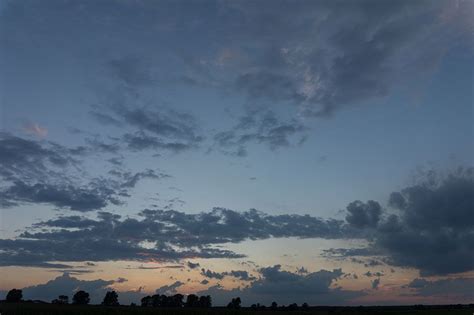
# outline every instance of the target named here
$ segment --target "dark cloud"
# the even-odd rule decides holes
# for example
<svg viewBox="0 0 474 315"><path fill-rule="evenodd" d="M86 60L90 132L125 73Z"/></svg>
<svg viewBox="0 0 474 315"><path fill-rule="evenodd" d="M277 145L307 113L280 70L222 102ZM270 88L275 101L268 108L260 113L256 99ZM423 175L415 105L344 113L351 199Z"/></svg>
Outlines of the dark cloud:
<svg viewBox="0 0 474 315"><path fill-rule="evenodd" d="M208 269L207 270L203 269L201 269L201 275L202 275L208 278L221 280L222 279L223 279L225 275L222 273L214 272Z"/></svg>
<svg viewBox="0 0 474 315"><path fill-rule="evenodd" d="M381 277L385 275L381 272L376 272L366 271L368 272L364 273L365 276L370 277Z"/></svg>
<svg viewBox="0 0 474 315"><path fill-rule="evenodd" d="M21 138L8 133L0 132L0 176L9 181L17 179L26 180L31 178L35 178L54 176L62 177L58 169L78 164L70 150L64 147L43 141L42 142Z"/></svg>
<svg viewBox="0 0 474 315"><path fill-rule="evenodd" d="M190 257L211 258L235 258L243 256L231 251L212 247L213 244L236 243L250 239L255 240L277 237L324 238L339 238L347 235L341 221L320 219L306 215L270 215L254 210L241 212L220 208L216 208L207 213L191 214L170 210L143 210L141 219L124 218L107 212L100 212L97 219L91 219L78 216L65 216L37 223L32 228L21 234L19 239L0 239L0 264L5 265L37 265L46 264L53 260L57 262L80 261L134 260L138 261L159 260L163 261L181 259ZM235 271L228 275L243 279L252 277L239 271ZM151 246L142 246L143 242L148 242Z"/></svg>
<svg viewBox="0 0 474 315"><path fill-rule="evenodd" d="M137 132L133 134L129 133L124 135L122 140L130 150L134 151L153 150L157 150L161 149L177 153L190 149L195 147L195 143L186 143L173 141L169 142L164 141L157 137L147 135L142 132Z"/></svg>
<svg viewBox="0 0 474 315"><path fill-rule="evenodd" d="M300 143L305 140L305 132L307 129L302 123L294 119L287 121L281 121L272 110L252 109L239 119L239 123L231 129L217 133L214 137L215 145L220 151L231 155L243 157L247 155L247 145L254 143L266 144L272 150Z"/></svg>
<svg viewBox="0 0 474 315"><path fill-rule="evenodd" d="M190 269L194 269L200 267L200 264L198 263L194 263L190 261L189 262L188 260L187 265Z"/></svg>
<svg viewBox="0 0 474 315"><path fill-rule="evenodd" d="M286 1L262 1L250 4L246 1L234 1L230 3L222 3L217 11L209 10L212 14L212 22L203 23L202 30L212 34L213 42L212 49L205 49L183 57L186 82L192 84L233 91L238 94L243 94L251 102L288 103L308 115L319 116L328 116L346 107L381 99L409 81L413 90L422 89L421 81L430 76L450 49L470 40L471 33L469 12L473 9L470 2L453 3L444 1L398 1L394 3L381 3L374 0L364 0L355 2L333 1L320 1L293 3Z"/></svg>
<svg viewBox="0 0 474 315"><path fill-rule="evenodd" d="M408 187L399 192L392 193L389 202L391 207L396 209L398 213L387 213L384 220L380 220L380 208L378 204L373 207L375 215L372 220L367 213L368 206L357 202L356 211L351 211L354 207L348 207L349 214L347 218L358 226L373 227L378 223L377 227L369 235L370 246L365 249L332 249L325 252L328 256L338 256L342 257L375 255L384 256L384 262L397 266L414 268L419 269L422 275L443 275L453 273L459 273L474 270L474 219L471 214L474 201L474 171L470 168L465 169L461 168L447 175L429 176L418 183ZM355 221L355 217L363 219Z"/></svg>
<svg viewBox="0 0 474 315"><path fill-rule="evenodd" d="M208 269L207 270L203 268L202 270L201 268L201 275L208 278L221 280L225 277L232 277L245 281L252 281L257 279L255 277L250 275L247 271L243 270L234 270L222 272L215 272Z"/></svg>
<svg viewBox="0 0 474 315"><path fill-rule="evenodd" d="M474 178L472 169L465 169L434 182L425 182L405 188L400 194L403 199L399 198L399 216L391 216L380 227L375 245L386 250L389 254L390 262L396 265L419 268L422 274L441 274L465 272L474 269L474 220L471 215L474 203Z"/></svg>
<svg viewBox="0 0 474 315"><path fill-rule="evenodd" d="M90 146L71 149L52 142L40 142L21 138L5 133L0 133L0 177L3 181L0 187L0 205L4 208L14 207L24 203L49 204L59 208L68 209L82 212L102 209L109 204L118 205L122 203L121 198L129 196L128 192L142 179L161 179L169 177L169 175L150 169L135 173L115 170L113 174L119 178L88 177L81 163L76 159L89 151L100 152L116 153L117 149L114 144L110 149L109 145L101 143L98 139L90 140Z"/></svg>
<svg viewBox="0 0 474 315"><path fill-rule="evenodd" d="M335 269L332 271L322 270L315 272L304 274L305 275L282 270L280 265L260 269L261 278L253 282L246 287L241 289L226 290L218 286L214 286L204 291L199 292L199 294L210 294L218 306L228 302L233 297L238 296L242 298L243 304L248 305L258 302L269 306L273 300L283 304L294 303L301 303L333 305L347 303L352 299L366 294L359 291L349 291L338 288L331 288L331 285L335 283L343 274L342 269Z"/></svg>
<svg viewBox="0 0 474 315"><path fill-rule="evenodd" d="M116 280L105 280L101 279L91 280L82 280L72 277L70 273L64 273L63 275L59 276L54 279L42 284L22 288L24 299L50 301L56 298L60 295L67 295L71 301L73 294L80 290L84 290L90 294L91 302L93 304L100 304L107 291L113 289L113 284L122 283L127 280L124 278L119 278ZM127 291L125 292L119 292L119 302L123 304L128 304L132 302L137 303L145 294L140 291ZM0 296L3 300L8 291L0 291Z"/></svg>
<svg viewBox="0 0 474 315"><path fill-rule="evenodd" d="M351 225L357 228L376 227L379 221L382 210L381 206L377 202L370 200L365 204L360 201L355 201L351 203L347 206L347 210L348 214L346 217L346 221Z"/></svg>
<svg viewBox="0 0 474 315"><path fill-rule="evenodd" d="M184 283L180 281L177 281L169 285L165 285L161 287L156 290L156 294L160 294L171 295L177 293L177 289L183 285L184 285Z"/></svg>
<svg viewBox="0 0 474 315"><path fill-rule="evenodd" d="M115 198L115 192L107 187L102 186L92 183L88 186L79 187L70 185L66 186L64 184L58 185L43 183L30 184L20 181L15 181L12 185L0 192L0 196L4 205L16 206L22 203L35 203L39 204L44 203L53 205L59 208L66 208L77 211L88 211L100 209L104 207L109 203L117 204L121 203Z"/></svg>
<svg viewBox="0 0 474 315"><path fill-rule="evenodd" d="M5 206L16 206L22 203L50 204L56 207L61 208L84 212L102 209L109 204L119 205L123 203L120 198L129 196L128 191L133 188L141 180L145 178L154 179L160 179L169 177L169 175L148 169L142 172L133 173L129 172L118 172L121 178L118 180L99 178L94 179L87 184L82 185L68 181L57 182L55 183L45 182L29 183L18 180L13 181L10 186L4 188L0 192L1 203Z"/></svg>
<svg viewBox="0 0 474 315"><path fill-rule="evenodd" d="M428 280L421 278L416 278L409 283L406 287L412 289L409 295L429 297L455 297L459 301L468 303L474 299L474 291L471 289L474 288L474 279L470 278L452 278L436 280Z"/></svg>
<svg viewBox="0 0 474 315"><path fill-rule="evenodd" d="M72 277L67 273L62 274L64 275L58 277L43 284L41 284L23 288L23 299L37 299L45 301L50 301L60 295L68 295L70 299L71 299L75 292L79 290L83 290L89 293L93 303L99 303L100 299L103 298L108 287L117 282L113 280L104 280L100 279L88 281L89 280L80 280L74 277Z"/></svg>
<svg viewBox="0 0 474 315"><path fill-rule="evenodd" d="M119 105L113 103L106 106L98 107L97 105L91 113L99 122L115 126L126 130L131 128L134 131L128 131L123 134L121 139L126 148L133 151L152 150L165 150L173 152L180 152L198 147L203 138L199 133L199 129L195 118L189 114L182 113L163 107L134 107Z"/></svg>
<svg viewBox="0 0 474 315"><path fill-rule="evenodd" d="M376 278L378 279L373 279L375 280L371 281L371 285L372 289L377 290L378 290L380 283L380 278Z"/></svg>

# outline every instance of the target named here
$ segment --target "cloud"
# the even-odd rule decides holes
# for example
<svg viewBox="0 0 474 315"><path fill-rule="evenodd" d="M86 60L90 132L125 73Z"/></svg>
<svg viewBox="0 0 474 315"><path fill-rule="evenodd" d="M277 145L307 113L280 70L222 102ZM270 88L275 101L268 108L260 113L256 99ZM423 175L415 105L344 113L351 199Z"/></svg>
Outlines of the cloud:
<svg viewBox="0 0 474 315"><path fill-rule="evenodd" d="M48 130L45 128L36 123L29 122L23 126L23 130L27 133L34 135L41 138L45 138L48 134Z"/></svg>
<svg viewBox="0 0 474 315"><path fill-rule="evenodd" d="M106 291L109 286L113 285L117 281L111 280L104 280L100 279L94 280L80 280L74 277L72 277L67 273L64 274L43 284L41 284L23 288L23 299L37 299L45 301L50 301L60 295L67 295L71 299L75 292L79 290L83 290L89 293L93 303L98 303L100 299L104 296Z"/></svg>
<svg viewBox="0 0 474 315"><path fill-rule="evenodd" d="M201 269L201 275L202 275L208 278L221 280L222 279L223 279L225 275L222 273L220 273L214 272L208 269L207 270L203 269Z"/></svg>
<svg viewBox="0 0 474 315"><path fill-rule="evenodd" d="M165 285L161 287L156 290L156 294L172 295L177 293L177 289L183 285L184 285L184 283L180 281L177 281L169 285Z"/></svg>
<svg viewBox="0 0 474 315"><path fill-rule="evenodd" d="M89 141L90 146L86 147L69 148L52 142L36 141L25 139L6 133L0 133L0 177L3 181L0 187L0 205L5 208L14 207L26 203L49 204L59 208L85 212L102 209L109 204L117 205L122 204L121 198L127 197L129 192L142 179L164 179L171 176L160 171L148 169L134 173L127 171L116 169L107 177L88 177L83 164L78 159L91 150L116 153L118 149L113 145L103 144L96 139Z"/></svg>
<svg viewBox="0 0 474 315"><path fill-rule="evenodd" d="M4 132L0 132L0 164L2 167L0 174L4 179L9 180L20 178L25 179L32 177L59 176L62 174L58 171L53 171L54 168L62 168L78 164L71 151L64 147L50 143L39 142L18 137Z"/></svg>
<svg viewBox="0 0 474 315"><path fill-rule="evenodd" d="M188 261L186 265L191 269L194 269L200 267L200 264L198 263L194 263L190 261Z"/></svg>
<svg viewBox="0 0 474 315"><path fill-rule="evenodd" d="M146 261L172 261L191 257L208 258L237 258L243 255L227 250L213 247L213 245L277 237L324 238L339 238L346 235L341 221L331 220L324 220L306 215L270 215L254 210L240 212L216 207L213 211L196 214L192 214L171 210L143 210L140 219L126 218L106 212L98 212L98 219L92 219L79 216L64 216L37 223L22 233L18 239L0 239L0 265L44 265L53 260L57 262L80 261L104 261L123 260ZM228 275L243 279L252 277L239 271L233 271Z"/></svg>
<svg viewBox="0 0 474 315"><path fill-rule="evenodd" d="M119 198L124 196L128 196L128 191L136 185L141 180L145 178L160 179L169 177L169 175L148 169L142 172L138 172L133 174L129 172L122 173L118 172L120 180L100 178L93 179L87 184L81 185L68 181L56 183L43 182L29 183L18 180L13 181L11 185L0 191L0 199L2 204L6 207L16 206L22 203L50 204L60 208L64 208L76 211L84 212L102 209L109 204L119 205L123 203Z"/></svg>
<svg viewBox="0 0 474 315"><path fill-rule="evenodd" d="M346 208L348 213L349 213L346 217L346 221L351 225L357 228L375 227L378 224L382 210L381 206L377 202L370 200L365 204L360 201L355 201L350 203Z"/></svg>
<svg viewBox="0 0 474 315"><path fill-rule="evenodd" d="M411 83L411 89L421 89L419 82L431 75L450 48L470 38L469 15L464 13L472 9L472 4L468 2L427 2L398 1L392 4L381 4L373 0L344 2L324 1L299 3L288 8L287 1L280 1L269 8L269 1L264 1L250 5L245 0L222 4L221 15L213 16L218 26L226 24L212 37L216 45L230 49L237 38L239 45L239 54L234 53L233 63L227 63L225 70L211 62L216 58L207 50L192 58L186 58L187 75L193 81L213 87L225 88L246 96L250 102L287 103L311 116L328 116L346 107L381 99L403 85ZM425 28L419 29L421 23Z"/></svg>
<svg viewBox="0 0 474 315"><path fill-rule="evenodd" d="M261 303L269 306L273 301L277 301L282 304L296 303L300 304L306 302L310 304L323 304L327 305L346 304L352 299L366 294L360 291L349 291L338 288L332 288L332 286L343 274L342 269L334 269L333 271L323 270L303 275L282 270L280 264L275 266L262 268L260 270L261 278L251 283L244 288L230 290L226 290L218 286L213 286L197 294L210 294L217 305L224 305L229 302L231 298L238 296L242 299L244 305L249 305L253 303Z"/></svg>
<svg viewBox="0 0 474 315"><path fill-rule="evenodd" d="M74 293L80 290L84 290L90 294L91 304L100 304L107 291L113 289L113 284L122 283L127 280L123 278L119 278L116 280L105 280L101 279L91 280L82 280L72 277L70 273L65 273L43 284L34 285L22 288L23 294L23 298L27 300L40 300L48 302L56 298L60 295L67 295L71 302ZM129 304L132 302L138 303L145 294L139 290L137 291L130 291L118 292L119 298L119 302L122 304ZM8 291L0 291L0 298L4 299Z"/></svg>
<svg viewBox="0 0 474 315"><path fill-rule="evenodd" d="M208 269L207 270L203 268L202 270L201 268L201 275L208 278L221 280L225 277L229 277L228 276L236 278L245 281L252 281L256 279L255 277L250 275L247 271L243 270L234 270L222 272L215 272Z"/></svg>
<svg viewBox="0 0 474 315"><path fill-rule="evenodd" d="M175 111L164 107L133 107L115 104L111 99L112 104L100 107L95 107L91 114L94 117L101 123L115 126L127 130L121 137L121 141L125 147L132 151L153 150L165 150L177 153L198 147L203 138L199 133L197 122L192 115ZM124 98L128 98L125 94Z"/></svg>
<svg viewBox="0 0 474 315"><path fill-rule="evenodd" d="M380 282L380 278L376 278L378 279L373 279L375 280L371 281L371 286L373 290L378 290Z"/></svg>
<svg viewBox="0 0 474 315"><path fill-rule="evenodd" d="M384 257L384 262L396 266L416 268L420 270L421 275L442 275L465 272L473 270L474 252L474 220L471 214L474 201L474 170L470 168L461 168L447 175L433 174L413 185L405 188L399 192L395 192L390 195L389 204L397 213L383 212L384 220L380 219L380 205L373 205L375 216L370 216L367 212L369 208L357 201L357 207L349 206L347 218L351 224L360 227L372 228L371 233L367 235L370 246L365 249L333 249L325 252L330 256L334 254L341 257L377 255Z"/></svg>
<svg viewBox="0 0 474 315"><path fill-rule="evenodd" d="M305 140L305 132L307 129L302 123L294 119L285 122L280 120L273 111L262 109L252 109L239 119L239 123L230 130L218 132L214 137L215 145L221 152L231 155L242 157L247 155L247 146L252 143L263 144L267 146L272 150L301 143Z"/></svg>
<svg viewBox="0 0 474 315"><path fill-rule="evenodd" d="M439 298L450 297L455 297L459 301L466 301L465 304L474 299L474 293L472 289L474 286L474 279L470 278L450 278L430 281L422 278L416 278L406 285L406 287L411 289L411 293L409 295Z"/></svg>

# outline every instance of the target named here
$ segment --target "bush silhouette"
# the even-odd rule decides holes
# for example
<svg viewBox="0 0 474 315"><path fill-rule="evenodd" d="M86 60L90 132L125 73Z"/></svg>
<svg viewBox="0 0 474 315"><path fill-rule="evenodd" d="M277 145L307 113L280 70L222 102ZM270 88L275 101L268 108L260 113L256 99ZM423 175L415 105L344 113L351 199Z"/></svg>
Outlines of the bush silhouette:
<svg viewBox="0 0 474 315"><path fill-rule="evenodd" d="M239 309L241 306L241 301L240 297L236 297L238 298L233 298L229 304L228 303L227 308L234 309Z"/></svg>
<svg viewBox="0 0 474 315"><path fill-rule="evenodd" d="M82 305L86 305L90 303L89 293L86 292L82 290L76 292L73 297L73 304Z"/></svg>
<svg viewBox="0 0 474 315"><path fill-rule="evenodd" d="M210 308L212 305L212 300L210 295L206 295L208 296L200 296L199 299L199 307L206 308Z"/></svg>
<svg viewBox="0 0 474 315"><path fill-rule="evenodd" d="M187 297L185 305L185 307L198 307L199 305L199 297L197 295L193 294L189 294Z"/></svg>
<svg viewBox="0 0 474 315"><path fill-rule="evenodd" d="M50 303L55 304L61 305L68 304L69 302L68 296L64 295L58 295L60 296L56 299L55 299Z"/></svg>
<svg viewBox="0 0 474 315"><path fill-rule="evenodd" d="M118 298L118 294L114 291L108 291L105 296L103 300L102 305L109 306L115 306L119 305Z"/></svg>
<svg viewBox="0 0 474 315"><path fill-rule="evenodd" d="M16 303L21 302L23 296L22 294L22 290L18 289L13 289L8 292L6 297L6 301L10 303Z"/></svg>

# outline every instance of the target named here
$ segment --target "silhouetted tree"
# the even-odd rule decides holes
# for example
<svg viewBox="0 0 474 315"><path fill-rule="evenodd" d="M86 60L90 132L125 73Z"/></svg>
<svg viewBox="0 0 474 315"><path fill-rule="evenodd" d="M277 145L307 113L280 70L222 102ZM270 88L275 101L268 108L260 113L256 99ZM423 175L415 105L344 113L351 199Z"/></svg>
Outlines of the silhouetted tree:
<svg viewBox="0 0 474 315"><path fill-rule="evenodd" d="M114 291L108 291L105 296L103 300L102 305L109 306L115 306L119 305L118 298L118 294Z"/></svg>
<svg viewBox="0 0 474 315"><path fill-rule="evenodd" d="M275 301L271 303L271 309L273 310L277 309L278 305Z"/></svg>
<svg viewBox="0 0 474 315"><path fill-rule="evenodd" d="M296 310L298 309L298 305L295 303L290 304L288 305L288 309L294 311L292 310Z"/></svg>
<svg viewBox="0 0 474 315"><path fill-rule="evenodd" d="M193 294L189 294L186 299L185 306L186 307L199 307L199 297L197 295Z"/></svg>
<svg viewBox="0 0 474 315"><path fill-rule="evenodd" d="M184 296L181 294L176 294L171 297L170 298L170 307L181 307L183 306L183 302Z"/></svg>
<svg viewBox="0 0 474 315"><path fill-rule="evenodd" d="M82 290L80 290L75 293L72 300L73 302L73 304L81 305L85 305L89 304L90 300L89 293L86 292Z"/></svg>
<svg viewBox="0 0 474 315"><path fill-rule="evenodd" d="M6 297L6 301L10 303L16 303L21 302L23 296L22 294L22 290L18 289L13 289L8 292Z"/></svg>
<svg viewBox="0 0 474 315"><path fill-rule="evenodd" d="M162 295L156 294L151 297L151 306L156 307L167 307L169 303L168 298L166 295Z"/></svg>
<svg viewBox="0 0 474 315"><path fill-rule="evenodd" d="M210 308L212 305L212 300L210 295L206 295L208 296L200 296L199 299L199 306L203 308Z"/></svg>
<svg viewBox="0 0 474 315"><path fill-rule="evenodd" d="M301 309L305 309L305 310L309 308L309 306L306 302L304 303L303 303L301 307L303 308Z"/></svg>
<svg viewBox="0 0 474 315"><path fill-rule="evenodd" d="M60 296L56 299L55 299L50 303L55 304L61 305L68 304L69 302L68 296L64 295L58 295Z"/></svg>
<svg viewBox="0 0 474 315"><path fill-rule="evenodd" d="M153 300L152 296L146 296L141 299L141 306L144 307L149 307L153 306Z"/></svg>
<svg viewBox="0 0 474 315"><path fill-rule="evenodd" d="M238 298L233 298L229 304L228 303L227 308L234 309L239 309L241 306L241 301L240 297L236 297Z"/></svg>

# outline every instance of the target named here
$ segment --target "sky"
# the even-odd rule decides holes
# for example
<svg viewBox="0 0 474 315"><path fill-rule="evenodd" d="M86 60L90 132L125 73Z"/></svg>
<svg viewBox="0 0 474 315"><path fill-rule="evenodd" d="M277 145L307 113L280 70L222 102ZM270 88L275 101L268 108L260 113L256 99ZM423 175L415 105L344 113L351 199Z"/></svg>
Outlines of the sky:
<svg viewBox="0 0 474 315"><path fill-rule="evenodd" d="M14 1L0 0L0 280L0 299L12 288L23 288L23 298L48 300L82 289L91 293L93 303L99 303L107 290L117 290L121 304L128 304L150 294L211 294L214 305L225 305L234 297L241 296L243 304L264 303L326 305L376 305L470 303L474 300L474 220L473 1L368 1L192 0Z"/></svg>

